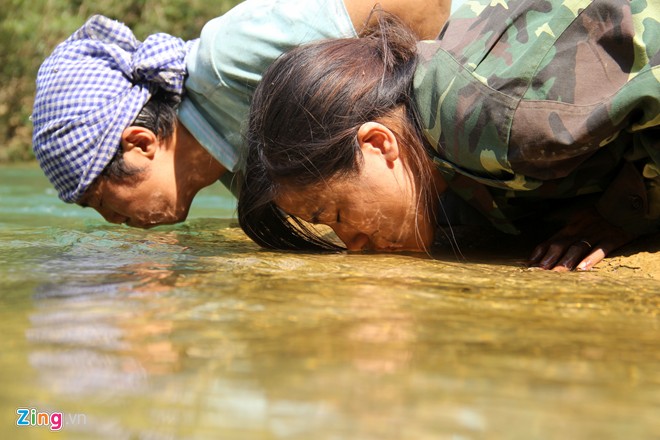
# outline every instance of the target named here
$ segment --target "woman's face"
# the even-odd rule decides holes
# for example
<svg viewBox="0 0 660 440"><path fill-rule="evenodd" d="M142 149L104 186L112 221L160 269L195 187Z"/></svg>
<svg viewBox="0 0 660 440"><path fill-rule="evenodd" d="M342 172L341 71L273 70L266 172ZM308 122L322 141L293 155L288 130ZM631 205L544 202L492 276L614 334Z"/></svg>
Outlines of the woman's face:
<svg viewBox="0 0 660 440"><path fill-rule="evenodd" d="M409 173L400 160L390 161L376 148L369 149L362 148L364 160L360 171L357 175L335 179L303 188L285 186L280 195L276 200L276 204L285 212L313 224L322 224L330 226L350 251L372 250L377 251L423 251L429 249L433 239L435 227L431 222L421 204L426 202L421 201L415 183L409 177Z"/></svg>

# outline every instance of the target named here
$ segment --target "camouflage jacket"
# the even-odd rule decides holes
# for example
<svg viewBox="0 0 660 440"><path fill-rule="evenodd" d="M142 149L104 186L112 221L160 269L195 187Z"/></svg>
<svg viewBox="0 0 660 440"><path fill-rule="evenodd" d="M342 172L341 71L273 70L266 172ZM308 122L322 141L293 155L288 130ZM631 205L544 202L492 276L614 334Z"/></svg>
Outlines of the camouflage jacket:
<svg viewBox="0 0 660 440"><path fill-rule="evenodd" d="M574 199L591 194L600 213L615 224L638 233L660 231L660 23L660 0L468 0L450 19L437 41L419 42L420 62L414 81L415 100L428 139L437 152L436 163L454 191L484 214L502 231L517 233L515 223L548 200Z"/></svg>

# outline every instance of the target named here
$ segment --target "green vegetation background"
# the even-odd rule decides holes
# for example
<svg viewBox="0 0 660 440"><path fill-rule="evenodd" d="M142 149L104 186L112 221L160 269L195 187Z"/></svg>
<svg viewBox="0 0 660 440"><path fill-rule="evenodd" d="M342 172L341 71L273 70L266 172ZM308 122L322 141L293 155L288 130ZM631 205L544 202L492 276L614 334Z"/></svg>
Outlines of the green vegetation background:
<svg viewBox="0 0 660 440"><path fill-rule="evenodd" d="M198 37L203 25L210 19L221 15L241 0L2 0L0 7L0 117L0 162L23 161L32 160L31 141L32 127L29 119L32 109L36 74L40 64L56 46L83 24L88 17L98 13L117 19L127 24L135 33L138 39L142 40L151 33L166 32L187 40Z"/></svg>

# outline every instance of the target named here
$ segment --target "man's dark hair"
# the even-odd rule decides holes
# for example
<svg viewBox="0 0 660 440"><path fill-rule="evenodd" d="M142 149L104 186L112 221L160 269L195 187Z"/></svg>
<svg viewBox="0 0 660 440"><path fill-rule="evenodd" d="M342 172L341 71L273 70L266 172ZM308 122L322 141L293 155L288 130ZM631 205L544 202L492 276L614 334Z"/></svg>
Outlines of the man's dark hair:
<svg viewBox="0 0 660 440"><path fill-rule="evenodd" d="M161 140L167 140L173 135L177 117L177 109L182 99L181 95L167 92L159 89L144 106L141 111L131 125L146 128L152 131ZM101 174L102 176L117 180L134 176L140 173L143 169L135 167L129 167L123 159L123 149L120 147L114 157Z"/></svg>

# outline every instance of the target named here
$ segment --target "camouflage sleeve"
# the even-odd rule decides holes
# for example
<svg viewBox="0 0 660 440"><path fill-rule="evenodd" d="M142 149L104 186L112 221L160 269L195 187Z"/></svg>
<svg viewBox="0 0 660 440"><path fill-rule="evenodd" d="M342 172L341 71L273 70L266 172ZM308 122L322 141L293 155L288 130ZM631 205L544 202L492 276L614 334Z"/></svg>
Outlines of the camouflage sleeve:
<svg viewBox="0 0 660 440"><path fill-rule="evenodd" d="M562 199L578 195L603 193L597 209L613 223L633 229L657 230L660 207L660 191L656 180L660 172L660 54L660 2L643 0L487 0L469 1L453 15L437 42L420 43L420 65L415 81L416 98L428 140L437 148L440 166L487 187L492 200L482 200L476 204L507 218L506 198ZM472 189L469 194L484 194Z"/></svg>

